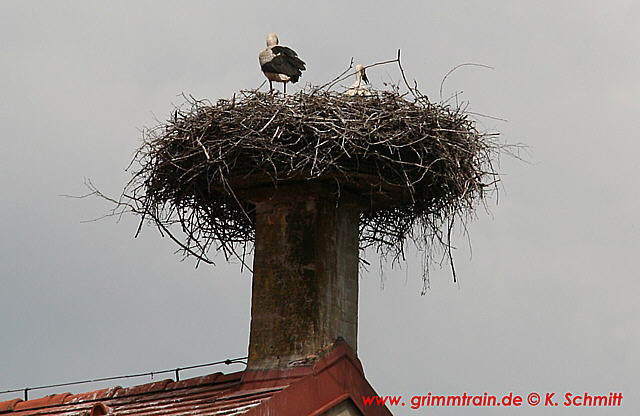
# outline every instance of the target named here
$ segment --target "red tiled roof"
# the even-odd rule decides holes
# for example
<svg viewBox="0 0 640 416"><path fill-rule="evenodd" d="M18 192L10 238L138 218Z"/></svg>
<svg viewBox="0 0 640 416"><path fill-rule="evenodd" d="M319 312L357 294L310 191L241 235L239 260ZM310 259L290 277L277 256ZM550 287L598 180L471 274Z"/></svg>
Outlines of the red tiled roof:
<svg viewBox="0 0 640 416"><path fill-rule="evenodd" d="M365 379L360 363L346 343L338 342L331 351L311 365L281 370L247 371L228 374L217 373L175 382L169 379L127 388L115 387L80 394L62 393L25 401L16 399L0 402L0 414L4 416L42 416L46 415L67 416L129 415L151 415L155 416L170 415L231 415L264 416L270 415L289 416L318 415L347 399L351 399L364 415L386 416L392 414L384 407L363 407L361 396L377 394Z"/></svg>

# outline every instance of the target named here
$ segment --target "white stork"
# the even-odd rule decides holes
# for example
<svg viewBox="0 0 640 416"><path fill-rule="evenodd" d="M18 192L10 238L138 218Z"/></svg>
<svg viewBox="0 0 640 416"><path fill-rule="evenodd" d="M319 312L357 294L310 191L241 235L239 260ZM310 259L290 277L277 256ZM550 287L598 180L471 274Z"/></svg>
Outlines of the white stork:
<svg viewBox="0 0 640 416"><path fill-rule="evenodd" d="M358 64L355 66L356 74L356 81L352 85L345 93L346 95L351 96L359 95L364 96L368 96L372 94L368 87L369 81L366 75L365 68L362 64Z"/></svg>
<svg viewBox="0 0 640 416"><path fill-rule="evenodd" d="M269 33L266 38L266 43L267 47L259 53L259 60L262 72L264 73L269 82L271 93L273 90L273 82L282 82L284 85L284 92L286 95L286 83L290 81L295 84L302 75L302 71L305 70L305 62L298 58L297 53L288 47L278 45L279 41L276 33Z"/></svg>

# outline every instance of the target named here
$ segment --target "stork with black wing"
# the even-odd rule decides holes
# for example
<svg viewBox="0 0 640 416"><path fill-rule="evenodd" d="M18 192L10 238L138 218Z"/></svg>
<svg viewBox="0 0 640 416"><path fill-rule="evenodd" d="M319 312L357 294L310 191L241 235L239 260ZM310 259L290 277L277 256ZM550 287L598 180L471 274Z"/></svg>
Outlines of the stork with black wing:
<svg viewBox="0 0 640 416"><path fill-rule="evenodd" d="M273 82L282 82L284 85L284 92L286 95L286 86L287 82L296 83L302 75L302 71L306 70L305 62L300 59L295 51L288 47L279 45L278 36L274 33L269 33L266 38L267 47L259 53L259 61L261 66L261 70L269 81L271 93L273 90Z"/></svg>

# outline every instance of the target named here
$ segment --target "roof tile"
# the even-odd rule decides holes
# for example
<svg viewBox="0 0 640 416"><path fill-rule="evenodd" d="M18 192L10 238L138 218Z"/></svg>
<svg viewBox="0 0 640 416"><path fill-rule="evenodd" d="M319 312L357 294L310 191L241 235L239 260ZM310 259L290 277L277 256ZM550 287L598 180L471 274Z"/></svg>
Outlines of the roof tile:
<svg viewBox="0 0 640 416"><path fill-rule="evenodd" d="M1 402L0 403L0 413L10 411L14 409L15 405L23 400L19 398L14 399Z"/></svg>
<svg viewBox="0 0 640 416"><path fill-rule="evenodd" d="M165 388L168 390L186 388L215 383L222 374L221 372L217 372L212 374L193 378L183 380L171 383Z"/></svg>
<svg viewBox="0 0 640 416"><path fill-rule="evenodd" d="M221 383L230 383L239 382L241 381L243 372L234 372L236 373L221 374L216 380L216 384Z"/></svg>
<svg viewBox="0 0 640 416"><path fill-rule="evenodd" d="M89 401L94 401L99 400L108 399L114 396L119 390L124 389L120 386L114 386L112 387L83 393L75 394L68 396L64 399L64 404L71 403L79 403Z"/></svg>
<svg viewBox="0 0 640 416"><path fill-rule="evenodd" d="M67 393L55 394L36 399L25 401L20 402L15 405L14 410L22 410L53 406L57 405L62 404L66 397L70 396L72 393L66 392Z"/></svg>
<svg viewBox="0 0 640 416"><path fill-rule="evenodd" d="M171 379L166 379L159 381L136 386L132 387L119 389L113 396L114 398L126 396L143 394L156 392L163 391L168 384L174 381Z"/></svg>

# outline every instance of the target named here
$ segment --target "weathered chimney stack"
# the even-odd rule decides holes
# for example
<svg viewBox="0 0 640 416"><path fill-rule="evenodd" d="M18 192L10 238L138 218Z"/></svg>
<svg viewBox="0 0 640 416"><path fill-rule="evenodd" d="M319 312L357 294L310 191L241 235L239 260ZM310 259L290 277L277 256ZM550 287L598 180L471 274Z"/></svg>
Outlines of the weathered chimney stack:
<svg viewBox="0 0 640 416"><path fill-rule="evenodd" d="M271 187L263 192L252 191L249 197L256 206L256 228L251 315L251 325L248 368L252 370L282 368L306 362L314 358L315 354L341 338L356 351L358 300L358 261L359 255L358 230L359 208L342 194L338 202L334 189L317 183L305 185L285 185L275 189Z"/></svg>

